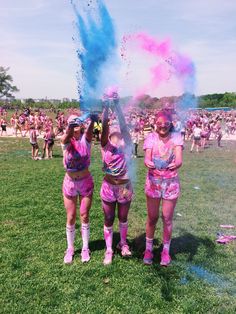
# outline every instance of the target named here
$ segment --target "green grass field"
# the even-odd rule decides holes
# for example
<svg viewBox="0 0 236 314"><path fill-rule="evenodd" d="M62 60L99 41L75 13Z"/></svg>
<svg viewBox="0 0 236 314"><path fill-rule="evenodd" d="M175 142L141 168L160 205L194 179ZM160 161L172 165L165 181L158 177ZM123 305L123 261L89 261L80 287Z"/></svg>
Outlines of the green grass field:
<svg viewBox="0 0 236 314"><path fill-rule="evenodd" d="M128 237L133 251L133 257L126 261L116 254L112 265L107 267L102 264L104 252L103 229L103 217L99 192L102 178L100 149L98 145L93 146L91 170L95 178L95 192L93 205L91 211L91 242L92 260L84 266L80 261L80 252L81 242L78 221L77 228L76 253L74 263L70 266L64 266L63 261L64 251L66 247L65 230L65 213L62 200L61 188L64 172L62 165L62 154L58 144L55 148L55 158L51 160L34 161L30 159L30 148L28 139L0 138L0 173L1 183L0 187L1 223L1 272L0 313L7 313L120 313L236 313L236 291L235 242L227 245L215 244L216 232L221 231L233 234L235 230L227 231L220 229L219 224L236 224L236 165L235 160L236 142L223 142L224 148L219 149L213 145L202 154L190 154L187 146L184 153L184 164L180 172L182 184L182 195L177 206L174 221L174 230L171 251L173 261L170 267L162 269L159 265L161 232L162 224L160 219L157 226L155 249L155 264L146 268L142 263L142 255L144 248L146 211L144 190L145 172L142 158L136 159L137 173L135 190L136 196L131 208L129 219L130 228ZM118 233L116 233L114 246L118 241Z"/></svg>

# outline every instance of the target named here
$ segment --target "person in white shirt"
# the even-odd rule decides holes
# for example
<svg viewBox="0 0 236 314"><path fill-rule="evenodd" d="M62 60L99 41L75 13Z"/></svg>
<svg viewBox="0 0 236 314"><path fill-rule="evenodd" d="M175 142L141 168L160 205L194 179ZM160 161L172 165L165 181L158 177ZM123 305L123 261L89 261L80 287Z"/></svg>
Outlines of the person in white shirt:
<svg viewBox="0 0 236 314"><path fill-rule="evenodd" d="M192 132L193 140L190 152L193 152L194 147L196 146L196 150L198 154L199 153L199 149L201 144L201 133L202 131L199 125L197 124L193 129L193 134Z"/></svg>

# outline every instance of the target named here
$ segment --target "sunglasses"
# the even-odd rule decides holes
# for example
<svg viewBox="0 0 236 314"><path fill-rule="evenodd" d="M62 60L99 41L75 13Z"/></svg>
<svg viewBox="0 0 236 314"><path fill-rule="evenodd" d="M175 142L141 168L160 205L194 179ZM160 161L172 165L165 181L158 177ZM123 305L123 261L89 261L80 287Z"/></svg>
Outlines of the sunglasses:
<svg viewBox="0 0 236 314"><path fill-rule="evenodd" d="M171 126L171 121L170 123L169 121L164 123L158 122L157 121L156 126L159 127L163 127L167 128Z"/></svg>

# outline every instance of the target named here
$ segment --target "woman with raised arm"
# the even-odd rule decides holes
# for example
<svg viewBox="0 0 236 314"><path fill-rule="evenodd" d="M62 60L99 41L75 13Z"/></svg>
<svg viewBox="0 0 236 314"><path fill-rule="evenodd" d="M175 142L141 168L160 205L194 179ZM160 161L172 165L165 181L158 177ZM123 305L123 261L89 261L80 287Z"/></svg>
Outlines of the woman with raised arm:
<svg viewBox="0 0 236 314"><path fill-rule="evenodd" d="M132 255L127 242L128 222L128 214L133 194L133 191L128 172L128 165L127 161L131 159L132 151L132 141L128 130L125 121L122 111L119 105L118 95L114 92L112 96L113 98L114 108L120 125L109 125L108 111L109 113L108 101L105 102L105 106L103 114L103 125L101 139L103 166L103 170L105 174L100 192L104 214L104 236L106 244L106 250L104 260L104 265L112 264L113 251L112 247L113 237L113 225L115 217L115 209L118 208L118 213L120 236L120 241L117 247L120 250L123 257L128 257Z"/></svg>
<svg viewBox="0 0 236 314"><path fill-rule="evenodd" d="M67 247L64 258L64 264L72 264L74 253L75 228L77 205L77 201L79 196L80 210L81 231L83 244L81 254L81 259L82 263L90 261L89 240L90 233L89 216L89 211L91 207L94 185L93 178L89 170L91 151L91 145L93 133L94 122L96 118L95 114L90 116L91 121L86 131L85 130L85 122L90 115L86 115L79 117L71 115L68 120L68 126L61 140L64 157L64 167L66 171L63 184L63 189L64 203L67 215L66 227Z"/></svg>

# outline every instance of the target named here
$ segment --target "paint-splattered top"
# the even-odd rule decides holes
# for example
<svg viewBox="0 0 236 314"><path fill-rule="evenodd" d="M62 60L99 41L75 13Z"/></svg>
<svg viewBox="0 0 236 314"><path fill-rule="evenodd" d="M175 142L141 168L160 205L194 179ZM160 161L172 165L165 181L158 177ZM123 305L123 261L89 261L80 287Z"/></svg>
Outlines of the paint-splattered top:
<svg viewBox="0 0 236 314"><path fill-rule="evenodd" d="M177 170L171 170L167 169L168 165L172 163L175 159L174 148L177 146L183 146L183 139L179 133L172 133L168 140L164 143L156 132L154 132L149 134L144 143L143 150L150 149L152 150L152 161L154 162L156 169L149 169L148 174L149 176L167 178L172 178L178 176Z"/></svg>
<svg viewBox="0 0 236 314"><path fill-rule="evenodd" d="M117 178L122 179L128 179L128 175L127 162L126 163L127 158L125 152L125 145L123 142L121 145L117 146L114 144L109 140L107 144L102 148L103 167L103 171L107 174L109 174Z"/></svg>
<svg viewBox="0 0 236 314"><path fill-rule="evenodd" d="M91 145L86 139L86 135L84 134L81 138L77 140L74 138L72 138L69 144L62 145L62 147L64 154L63 162L65 170L69 172L74 172L81 171L89 167L90 166L91 150Z"/></svg>

